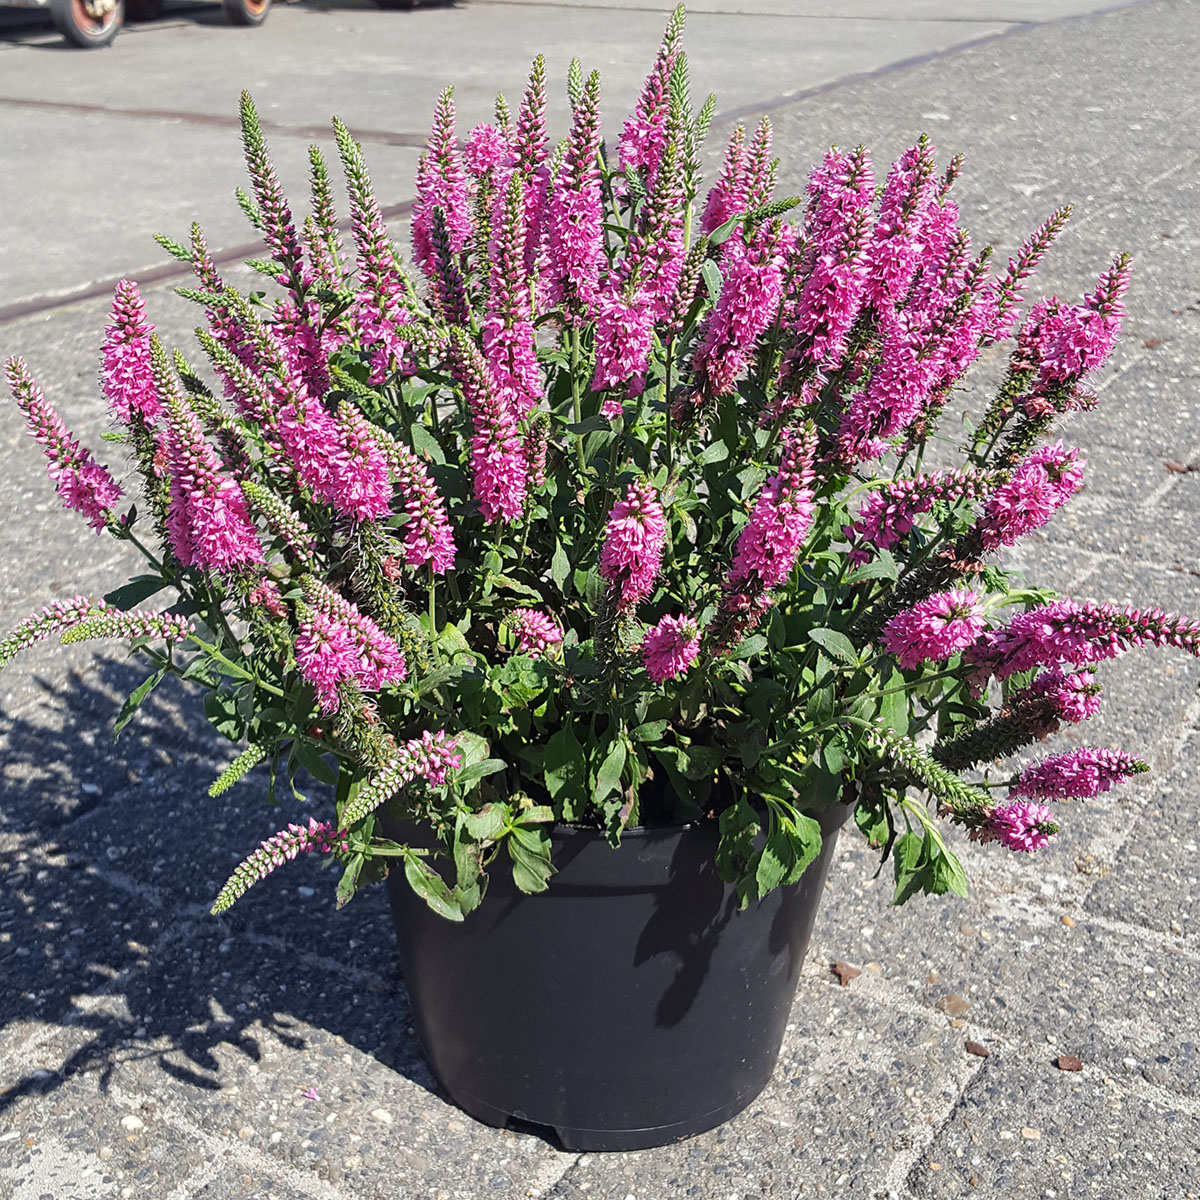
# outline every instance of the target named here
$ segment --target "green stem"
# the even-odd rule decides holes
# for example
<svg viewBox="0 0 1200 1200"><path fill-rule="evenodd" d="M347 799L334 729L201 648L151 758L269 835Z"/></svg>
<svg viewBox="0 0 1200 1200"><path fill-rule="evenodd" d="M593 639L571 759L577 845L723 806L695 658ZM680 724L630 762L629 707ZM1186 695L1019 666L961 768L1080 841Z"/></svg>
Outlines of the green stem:
<svg viewBox="0 0 1200 1200"><path fill-rule="evenodd" d="M286 698L287 693L260 678L240 665L230 660L218 650L216 646L206 642L193 633L188 636L188 640L200 647L208 657L225 667L229 672L235 676L254 683L256 687L260 687L269 693L281 698Z"/></svg>
<svg viewBox="0 0 1200 1200"><path fill-rule="evenodd" d="M578 328L573 325L570 332L570 376L572 399L573 420L576 426L582 424L582 401L579 375L580 355L580 333ZM583 446L583 433L576 432L576 451L581 475L586 475L587 469Z"/></svg>

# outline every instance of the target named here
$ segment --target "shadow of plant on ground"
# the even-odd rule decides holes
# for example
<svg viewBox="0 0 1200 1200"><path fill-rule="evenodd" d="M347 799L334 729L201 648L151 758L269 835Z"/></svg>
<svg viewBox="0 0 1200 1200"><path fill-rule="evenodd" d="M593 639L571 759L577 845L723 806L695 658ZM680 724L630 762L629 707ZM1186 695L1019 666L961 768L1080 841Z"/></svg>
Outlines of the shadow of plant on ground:
<svg viewBox="0 0 1200 1200"><path fill-rule="evenodd" d="M383 890L367 891L340 913L332 905L336 874L314 858L291 863L257 886L223 919L210 918L207 907L232 866L261 840L290 820L328 815L332 802L319 788L302 805L283 783L277 808L268 807L262 769L219 800L207 797L208 784L236 752L188 709L169 682L154 693L116 747L109 728L125 694L142 680L139 667L100 658L94 668L52 681L33 675L28 681L63 714L61 721L36 702L0 722L4 788L0 798L0 1022L0 1055L19 1064L19 1078L0 1078L0 1113L26 1096L55 1089L80 1073L97 1073L102 1087L131 1072L143 1094L175 1089L174 1098L189 1107L237 1080L249 1065L270 1061L280 1081L304 1074L304 1060L315 1053L313 1084L335 1047L356 1049L428 1090L437 1090L415 1042Z"/></svg>

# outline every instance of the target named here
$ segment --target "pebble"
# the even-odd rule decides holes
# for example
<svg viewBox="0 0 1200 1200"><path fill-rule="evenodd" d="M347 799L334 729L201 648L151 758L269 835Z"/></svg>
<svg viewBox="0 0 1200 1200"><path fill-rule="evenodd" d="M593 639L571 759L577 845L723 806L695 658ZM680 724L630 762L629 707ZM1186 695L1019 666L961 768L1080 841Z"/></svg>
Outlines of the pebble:
<svg viewBox="0 0 1200 1200"><path fill-rule="evenodd" d="M1039 1140L1041 1136L1040 1130L1029 1127L1023 1127L1020 1132L1023 1139L1034 1141Z"/></svg>
<svg viewBox="0 0 1200 1200"><path fill-rule="evenodd" d="M936 1002L934 1007L952 1017L960 1017L970 1010L971 1006L963 997L954 993L949 993Z"/></svg>
<svg viewBox="0 0 1200 1200"><path fill-rule="evenodd" d="M98 1153L98 1157L103 1161L107 1161L113 1157L114 1151L109 1147L102 1147Z"/></svg>
<svg viewBox="0 0 1200 1200"><path fill-rule="evenodd" d="M315 894L315 888L308 886L302 885L297 887L297 894L303 898L312 898Z"/></svg>
<svg viewBox="0 0 1200 1200"><path fill-rule="evenodd" d="M1077 1056L1066 1054L1060 1054L1054 1061L1055 1066L1064 1071L1073 1071L1077 1072L1082 1070L1082 1062Z"/></svg>
<svg viewBox="0 0 1200 1200"><path fill-rule="evenodd" d="M966 1052L972 1055L983 1058L989 1057L990 1052L987 1046L977 1041L972 1040L968 1040L964 1043Z"/></svg>
<svg viewBox="0 0 1200 1200"><path fill-rule="evenodd" d="M1060 919L1063 925L1069 928L1075 926L1076 922L1069 915L1063 914Z"/></svg>
<svg viewBox="0 0 1200 1200"><path fill-rule="evenodd" d="M375 1120L381 1123L387 1124L391 1124L394 1118L390 1112L382 1108L377 1108L371 1111L370 1117Z"/></svg>
<svg viewBox="0 0 1200 1200"><path fill-rule="evenodd" d="M247 1141L254 1137L255 1131L250 1126L242 1126L237 1133L240 1140Z"/></svg>
<svg viewBox="0 0 1200 1200"><path fill-rule="evenodd" d="M130 1114L122 1118L120 1122L121 1126L126 1130L130 1132L136 1132L144 1129L144 1123L140 1118L135 1115Z"/></svg>

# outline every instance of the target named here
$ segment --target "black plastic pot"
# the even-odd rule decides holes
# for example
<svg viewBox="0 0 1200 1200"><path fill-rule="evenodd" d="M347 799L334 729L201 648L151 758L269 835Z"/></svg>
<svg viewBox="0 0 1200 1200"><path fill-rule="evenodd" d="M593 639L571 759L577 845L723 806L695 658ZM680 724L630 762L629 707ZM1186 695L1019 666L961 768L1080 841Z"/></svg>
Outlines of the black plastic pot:
<svg viewBox="0 0 1200 1200"><path fill-rule="evenodd" d="M684 827L629 830L615 852L596 831L559 827L552 834L556 873L547 892L530 897L517 891L500 861L495 865L485 902L460 925L439 918L413 893L399 871L389 877L389 892L417 1033L434 1073L451 1099L471 1116L500 1127L515 1119L551 1128L565 1148L583 1151L642 1149L691 1136L721 1124L748 1105L767 1083L775 1064L840 826L848 811L841 807L823 818L824 849L798 882L739 912L733 887L722 882L714 869L715 821Z"/></svg>

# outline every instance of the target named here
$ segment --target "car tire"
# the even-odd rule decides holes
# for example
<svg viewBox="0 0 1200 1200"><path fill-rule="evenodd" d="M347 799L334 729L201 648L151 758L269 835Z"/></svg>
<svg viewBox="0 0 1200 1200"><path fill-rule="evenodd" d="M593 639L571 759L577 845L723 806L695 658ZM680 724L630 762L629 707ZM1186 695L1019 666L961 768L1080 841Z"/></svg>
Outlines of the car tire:
<svg viewBox="0 0 1200 1200"><path fill-rule="evenodd" d="M387 10L393 10L412 11L416 6L416 0L375 0L376 5L381 8Z"/></svg>
<svg viewBox="0 0 1200 1200"><path fill-rule="evenodd" d="M157 20L161 17L164 7L164 0L124 0L125 6L125 19L129 22L140 22Z"/></svg>
<svg viewBox="0 0 1200 1200"><path fill-rule="evenodd" d="M239 26L258 26L264 22L270 9L271 0L222 0L222 5L230 23Z"/></svg>
<svg viewBox="0 0 1200 1200"><path fill-rule="evenodd" d="M99 17L91 16L83 0L51 0L51 16L55 26L69 44L78 48L91 49L109 46L124 23L124 0L117 0L112 8Z"/></svg>

